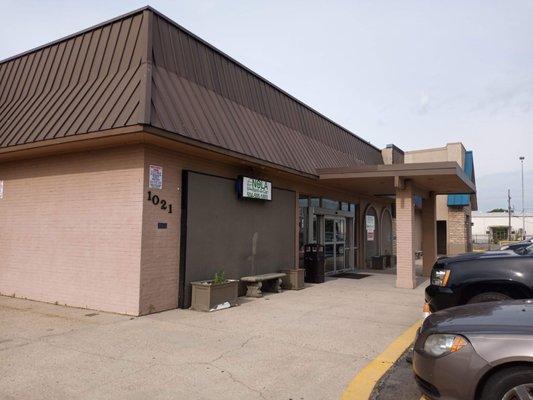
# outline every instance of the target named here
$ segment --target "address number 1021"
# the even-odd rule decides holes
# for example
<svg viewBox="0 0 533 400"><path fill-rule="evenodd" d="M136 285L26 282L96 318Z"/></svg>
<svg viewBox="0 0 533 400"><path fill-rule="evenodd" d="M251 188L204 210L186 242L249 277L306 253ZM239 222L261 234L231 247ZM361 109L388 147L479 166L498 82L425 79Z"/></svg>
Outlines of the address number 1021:
<svg viewBox="0 0 533 400"><path fill-rule="evenodd" d="M167 202L166 200L162 199L160 199L158 195L154 195L151 191L148 191L148 196L147 200L151 202L153 205L157 206L159 205L162 210L166 210L168 213L172 213L172 204L168 203Z"/></svg>

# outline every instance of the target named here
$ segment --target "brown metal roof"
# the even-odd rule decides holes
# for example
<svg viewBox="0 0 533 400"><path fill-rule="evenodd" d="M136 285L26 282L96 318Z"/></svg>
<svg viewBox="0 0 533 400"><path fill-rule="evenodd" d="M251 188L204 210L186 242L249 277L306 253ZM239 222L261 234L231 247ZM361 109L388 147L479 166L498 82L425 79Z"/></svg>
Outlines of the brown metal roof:
<svg viewBox="0 0 533 400"><path fill-rule="evenodd" d="M322 168L383 163L378 149L336 124L157 12L147 7L0 63L0 148L137 124L150 125L183 136L303 172L316 174L316 168Z"/></svg>
<svg viewBox="0 0 533 400"><path fill-rule="evenodd" d="M141 83L146 53L141 33L146 24L142 12L74 36L0 64L0 147L7 147L135 124L139 122Z"/></svg>

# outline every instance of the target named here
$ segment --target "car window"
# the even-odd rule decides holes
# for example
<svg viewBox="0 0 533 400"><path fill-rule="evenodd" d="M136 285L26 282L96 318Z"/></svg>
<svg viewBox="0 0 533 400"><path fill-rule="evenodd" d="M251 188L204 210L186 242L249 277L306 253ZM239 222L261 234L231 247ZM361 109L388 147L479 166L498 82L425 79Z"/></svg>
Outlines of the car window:
<svg viewBox="0 0 533 400"><path fill-rule="evenodd" d="M526 250L525 254L529 255L533 255L533 245L531 245L527 247Z"/></svg>

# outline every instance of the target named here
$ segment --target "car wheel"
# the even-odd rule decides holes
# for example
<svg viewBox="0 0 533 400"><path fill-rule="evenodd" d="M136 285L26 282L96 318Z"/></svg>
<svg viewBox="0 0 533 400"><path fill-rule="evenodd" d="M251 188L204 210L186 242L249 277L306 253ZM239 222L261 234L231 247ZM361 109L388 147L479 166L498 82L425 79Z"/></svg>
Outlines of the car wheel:
<svg viewBox="0 0 533 400"><path fill-rule="evenodd" d="M491 302L507 300L511 299L512 298L507 295L499 292L484 292L486 293L481 293L476 295L469 299L467 303L470 304L474 303Z"/></svg>
<svg viewBox="0 0 533 400"><path fill-rule="evenodd" d="M480 398L482 400L528 400L533 398L533 367L516 366L518 367L511 367L497 372L490 377L485 384L482 390Z"/></svg>

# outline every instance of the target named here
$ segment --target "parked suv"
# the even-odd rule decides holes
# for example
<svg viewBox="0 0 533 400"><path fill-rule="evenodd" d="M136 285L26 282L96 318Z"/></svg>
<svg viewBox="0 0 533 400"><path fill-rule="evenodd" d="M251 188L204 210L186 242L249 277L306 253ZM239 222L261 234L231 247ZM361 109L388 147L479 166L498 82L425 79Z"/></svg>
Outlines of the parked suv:
<svg viewBox="0 0 533 400"><path fill-rule="evenodd" d="M533 298L533 246L529 246L523 256L510 251L502 252L468 254L438 259L432 269L430 284L426 289L425 294L426 302L429 306L430 311L433 312L450 307L472 303L518 299Z"/></svg>

